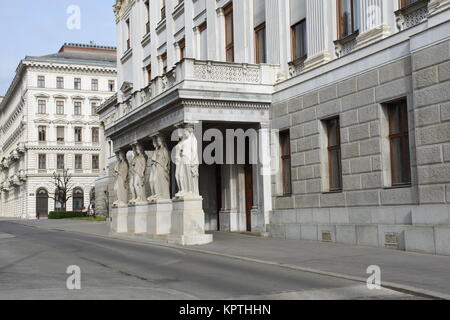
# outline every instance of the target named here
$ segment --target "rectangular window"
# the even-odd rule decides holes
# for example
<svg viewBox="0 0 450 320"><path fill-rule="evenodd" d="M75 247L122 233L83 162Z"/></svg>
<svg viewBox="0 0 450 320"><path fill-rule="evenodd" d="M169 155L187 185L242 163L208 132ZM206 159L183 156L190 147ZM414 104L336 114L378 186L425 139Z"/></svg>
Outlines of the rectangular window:
<svg viewBox="0 0 450 320"><path fill-rule="evenodd" d="M233 7L232 5L228 5L224 10L225 21L225 25L226 53L226 61L229 62L234 62L234 35L233 14Z"/></svg>
<svg viewBox="0 0 450 320"><path fill-rule="evenodd" d="M65 128L61 126L58 126L57 129L57 142L59 143L63 143L65 140Z"/></svg>
<svg viewBox="0 0 450 320"><path fill-rule="evenodd" d="M338 18L339 18L338 22L339 38L341 39L346 37L358 31L359 29L359 17L360 11L359 6L360 0L338 0Z"/></svg>
<svg viewBox="0 0 450 320"><path fill-rule="evenodd" d="M74 115L81 115L81 113L82 105L80 101L75 101L74 104Z"/></svg>
<svg viewBox="0 0 450 320"><path fill-rule="evenodd" d="M404 8L409 6L419 1L422 1L420 0L399 0L400 2L400 8Z"/></svg>
<svg viewBox="0 0 450 320"><path fill-rule="evenodd" d="M97 115L97 102L91 102L91 115L93 116Z"/></svg>
<svg viewBox="0 0 450 320"><path fill-rule="evenodd" d="M185 57L186 52L184 51L186 50L185 45L185 39L183 39L178 42L180 58L180 60L183 60Z"/></svg>
<svg viewBox="0 0 450 320"><path fill-rule="evenodd" d="M46 155L44 154L39 154L38 157L38 169L41 170L45 170L46 168Z"/></svg>
<svg viewBox="0 0 450 320"><path fill-rule="evenodd" d="M145 8L146 21L145 30L145 34L149 34L150 32L150 9L149 0L148 0L144 2Z"/></svg>
<svg viewBox="0 0 450 320"><path fill-rule="evenodd" d="M162 0L161 11L161 20L164 20L166 17L166 5L165 0Z"/></svg>
<svg viewBox="0 0 450 320"><path fill-rule="evenodd" d="M92 142L95 143L99 143L99 128L92 128Z"/></svg>
<svg viewBox="0 0 450 320"><path fill-rule="evenodd" d="M200 45L200 59L202 60L206 60L208 56L208 48L207 29L207 23L205 22L199 26L200 40L199 47Z"/></svg>
<svg viewBox="0 0 450 320"><path fill-rule="evenodd" d="M265 23L263 23L255 29L255 62L256 64L265 63L267 62L266 51L266 27Z"/></svg>
<svg viewBox="0 0 450 320"><path fill-rule="evenodd" d="M92 155L92 169L95 170L99 170L99 155Z"/></svg>
<svg viewBox="0 0 450 320"><path fill-rule="evenodd" d="M75 170L82 170L82 155L80 154L76 154L75 157Z"/></svg>
<svg viewBox="0 0 450 320"><path fill-rule="evenodd" d="M290 142L291 144L290 138L290 134L289 130L280 132L279 137L280 144L281 162L281 173L282 181L283 195L289 195L292 193L291 178L291 161Z"/></svg>
<svg viewBox="0 0 450 320"><path fill-rule="evenodd" d="M64 87L64 78L62 77L57 77L57 89L63 89Z"/></svg>
<svg viewBox="0 0 450 320"><path fill-rule="evenodd" d="M74 89L77 90L81 90L81 78L75 78L74 81Z"/></svg>
<svg viewBox="0 0 450 320"><path fill-rule="evenodd" d="M78 127L74 128L74 138L76 143L78 143L82 142L82 129L81 127Z"/></svg>
<svg viewBox="0 0 450 320"><path fill-rule="evenodd" d="M63 170L65 169L64 156L63 154L58 154L57 157L57 170Z"/></svg>
<svg viewBox="0 0 450 320"><path fill-rule="evenodd" d="M329 191L338 191L342 190L342 177L341 154L340 129L340 125L339 118L334 118L325 121L326 125L328 145L327 152L328 150L328 158L329 180Z"/></svg>
<svg viewBox="0 0 450 320"><path fill-rule="evenodd" d="M98 91L98 79L92 79L91 82L91 90L94 91Z"/></svg>
<svg viewBox="0 0 450 320"><path fill-rule="evenodd" d="M38 113L41 114L45 114L46 112L46 100L38 100Z"/></svg>
<svg viewBox="0 0 450 320"><path fill-rule="evenodd" d="M108 83L108 88L110 92L114 92L115 90L115 81L113 80L109 80Z"/></svg>
<svg viewBox="0 0 450 320"><path fill-rule="evenodd" d="M391 172L392 186L401 185L406 185L411 183L410 153L409 146L408 114L406 101L403 100L398 102L387 105L389 128L390 154L391 166Z"/></svg>
<svg viewBox="0 0 450 320"><path fill-rule="evenodd" d="M129 19L127 20L126 21L127 34L126 47L126 51L130 49L131 49L131 30L130 21Z"/></svg>
<svg viewBox="0 0 450 320"><path fill-rule="evenodd" d="M163 53L165 54L162 54L160 59L161 61L162 66L162 70L163 74L167 73L167 53Z"/></svg>
<svg viewBox="0 0 450 320"><path fill-rule="evenodd" d="M151 85L152 79L152 74L151 65L149 65L146 67L147 75L147 84L150 85Z"/></svg>
<svg viewBox="0 0 450 320"><path fill-rule="evenodd" d="M45 88L45 76L38 76L37 85L37 87L41 88Z"/></svg>
<svg viewBox="0 0 450 320"><path fill-rule="evenodd" d="M44 126L39 126L38 129L38 141L41 142L45 142L46 140L46 127Z"/></svg>
<svg viewBox="0 0 450 320"><path fill-rule="evenodd" d="M64 113L64 101L58 100L60 101L56 101L56 114L59 115L63 115Z"/></svg>
<svg viewBox="0 0 450 320"><path fill-rule="evenodd" d="M306 20L303 20L298 23L292 26L291 30L292 34L292 60L296 60L301 58L305 58L307 54L306 25Z"/></svg>

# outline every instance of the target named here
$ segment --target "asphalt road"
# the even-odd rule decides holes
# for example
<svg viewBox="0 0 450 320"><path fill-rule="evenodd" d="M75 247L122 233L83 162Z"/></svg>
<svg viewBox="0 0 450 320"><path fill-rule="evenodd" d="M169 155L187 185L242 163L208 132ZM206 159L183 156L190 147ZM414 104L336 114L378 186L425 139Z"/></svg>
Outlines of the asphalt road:
<svg viewBox="0 0 450 320"><path fill-rule="evenodd" d="M147 244L140 244L66 232L49 231L0 220L0 299L200 299L204 300L219 299L415 299L415 297L386 289L370 290L363 284L356 282L269 265ZM67 290L66 282L70 275L65 272L70 265L79 266L81 271L81 290Z"/></svg>

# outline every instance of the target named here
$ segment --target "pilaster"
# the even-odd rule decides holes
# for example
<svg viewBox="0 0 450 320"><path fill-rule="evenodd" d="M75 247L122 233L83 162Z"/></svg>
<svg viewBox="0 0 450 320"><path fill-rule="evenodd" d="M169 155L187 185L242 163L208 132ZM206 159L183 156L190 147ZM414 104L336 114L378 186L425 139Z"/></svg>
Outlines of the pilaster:
<svg viewBox="0 0 450 320"><path fill-rule="evenodd" d="M324 1L310 0L306 0L307 16L306 20L307 24L307 36L308 50L307 48L308 57L305 62L305 70L319 66L329 61L332 57L330 41L330 26L332 6Z"/></svg>
<svg viewBox="0 0 450 320"><path fill-rule="evenodd" d="M385 16L384 4L385 0L361 0L361 12L360 10L361 17L361 22L360 33L356 39L356 44L355 49L363 47L375 41L380 40L388 36L391 32Z"/></svg>

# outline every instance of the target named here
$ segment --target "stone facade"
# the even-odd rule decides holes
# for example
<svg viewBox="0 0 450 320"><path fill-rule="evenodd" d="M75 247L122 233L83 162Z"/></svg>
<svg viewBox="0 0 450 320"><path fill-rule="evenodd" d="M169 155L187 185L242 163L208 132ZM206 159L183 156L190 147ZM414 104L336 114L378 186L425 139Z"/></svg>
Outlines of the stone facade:
<svg viewBox="0 0 450 320"><path fill-rule="evenodd" d="M89 45L65 44L58 53L37 57L26 57L19 64L16 75L0 106L1 184L1 197L0 216L28 219L36 219L39 205L40 217L44 217L55 208L55 201L50 198L43 199L38 205L38 195L53 195L55 187L53 183L53 173L58 171L57 161L58 155L63 156L62 163L72 176L73 187L81 190L77 206L86 208L90 205L95 181L100 173L100 163L104 162L100 147L103 142L103 130L95 109L116 91L116 71L115 48ZM75 128L81 128L80 141L75 140ZM67 204L67 210L74 210L73 197ZM81 155L81 160L75 168L75 155ZM76 88L75 79L80 79L80 86ZM40 137L40 128L44 128L45 134ZM98 157L99 165L95 164L94 157Z"/></svg>
<svg viewBox="0 0 450 320"><path fill-rule="evenodd" d="M314 240L384 247L412 251L450 255L450 207L448 146L450 142L450 124L446 115L450 99L450 85L448 71L450 48L450 42L448 33L449 23L434 25L434 19L448 19L448 10L444 13L447 18L431 16L420 25L408 30L410 34L405 38L401 34L393 35L379 43L379 48L364 48L348 55L346 63L330 63L315 75L306 74L295 84L279 84L272 108L272 123L275 129L290 129L292 160L292 196L285 197L274 194L274 209L271 215L269 231L274 236L292 239ZM389 164L385 162L391 151L383 142L386 136L387 121L384 112L385 104L402 98L407 100L411 167L411 185L396 188L390 185ZM341 131L342 192L327 192L324 187L325 160L322 121L333 116L339 116ZM275 181L272 189L276 191Z"/></svg>
<svg viewBox="0 0 450 320"><path fill-rule="evenodd" d="M131 145L142 142L147 152L152 153L151 136L163 134L172 149L172 131L180 125L189 124L199 127L199 141L207 128L223 132L230 128L256 129L263 133L257 145L266 158L279 156L279 139L269 131L289 130L292 191L288 196L282 196L280 161L270 162L270 175L261 163L252 165L200 164L200 193L203 197L206 230L266 232L275 237L339 242L444 254L448 253L449 200L447 167L449 134L446 125L448 53L449 0L421 0L408 7L400 7L400 2L385 0L363 0L353 14L351 33L342 26L338 17L338 3L313 0L295 1L266 0L262 1L174 1L117 1L115 6L118 40L118 74L119 90L116 103L103 105L100 117L105 120L106 136L112 146L109 157L116 151L124 151L132 158ZM401 99L407 104L411 183L398 188L392 183L389 157L387 105ZM343 192L330 192L324 120L338 116L340 121ZM254 63L262 56L256 45L256 31L264 26L264 63ZM308 44L304 51L296 53L295 41ZM306 29L301 37L295 34ZM205 144L198 148L205 151Z"/></svg>

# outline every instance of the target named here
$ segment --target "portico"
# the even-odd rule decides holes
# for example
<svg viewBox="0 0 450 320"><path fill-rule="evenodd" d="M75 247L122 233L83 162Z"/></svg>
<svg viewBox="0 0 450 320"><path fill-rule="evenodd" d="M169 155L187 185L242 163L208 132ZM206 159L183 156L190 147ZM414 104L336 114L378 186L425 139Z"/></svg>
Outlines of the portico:
<svg viewBox="0 0 450 320"><path fill-rule="evenodd" d="M127 97L116 107L124 112L115 124L106 130L106 135L113 143L116 152L122 152L127 155L128 163L133 163L135 156L133 145L141 146L147 159L151 159L155 148L151 138L157 136L167 145L171 157L170 174L170 199L160 199L166 201L175 199L178 192L174 151L179 139L177 132L180 128L191 127L197 142L199 165L199 194L201 198L201 209L204 213L204 229L210 230L264 232L271 207L270 172L264 172L264 166L270 158L269 143L269 108L271 101L270 88L269 84L275 81L267 76L276 74L271 66L263 66L205 62L185 59L173 70L173 82L159 78L141 92ZM150 175L149 160L147 160L147 168L145 172L146 198L150 196ZM228 74L215 72L216 67L235 74L234 78L223 78ZM175 210L172 206L172 215Z"/></svg>

